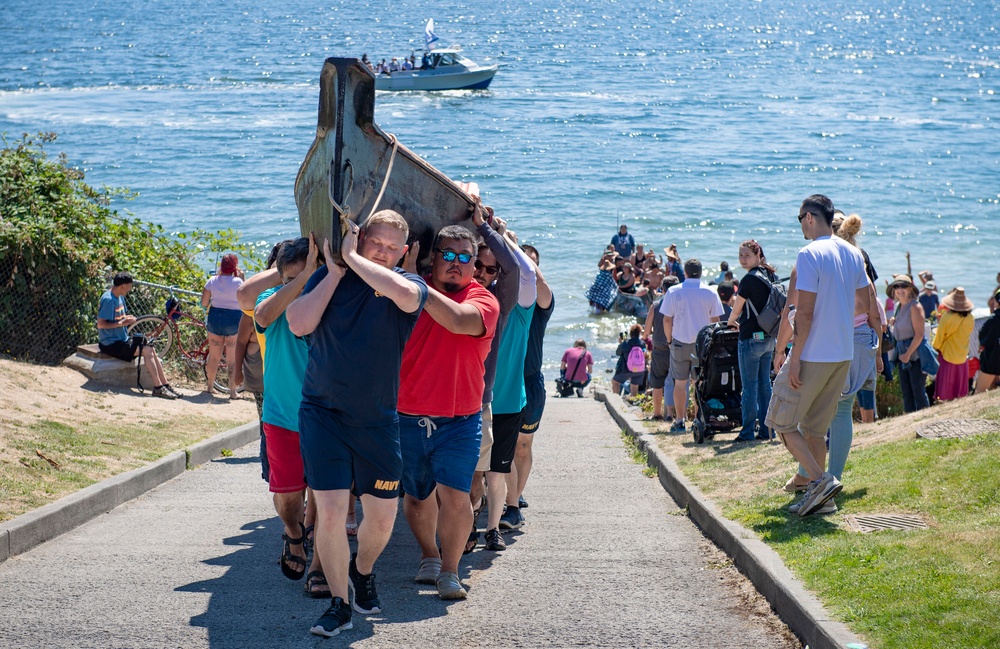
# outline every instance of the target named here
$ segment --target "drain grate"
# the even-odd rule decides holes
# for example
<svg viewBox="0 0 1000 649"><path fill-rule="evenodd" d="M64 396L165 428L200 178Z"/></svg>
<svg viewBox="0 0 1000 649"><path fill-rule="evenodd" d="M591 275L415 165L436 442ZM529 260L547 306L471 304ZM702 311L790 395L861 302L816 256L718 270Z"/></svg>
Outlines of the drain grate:
<svg viewBox="0 0 1000 649"><path fill-rule="evenodd" d="M845 516L848 527L855 531L866 533L889 530L900 530L904 531L929 528L927 524L919 515L891 514L882 515L861 515Z"/></svg>
<svg viewBox="0 0 1000 649"><path fill-rule="evenodd" d="M949 439L969 437L986 433L995 433L1000 432L1000 422L981 419L942 419L918 427L916 432L917 436L927 439Z"/></svg>

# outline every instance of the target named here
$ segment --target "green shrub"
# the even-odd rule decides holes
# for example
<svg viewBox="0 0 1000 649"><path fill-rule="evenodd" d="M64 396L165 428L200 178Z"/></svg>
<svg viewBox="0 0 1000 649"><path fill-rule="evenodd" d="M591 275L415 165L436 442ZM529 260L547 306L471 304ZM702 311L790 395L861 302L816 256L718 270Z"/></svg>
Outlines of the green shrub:
<svg viewBox="0 0 1000 649"><path fill-rule="evenodd" d="M33 137L26 135L12 145L4 136L0 156L0 354L45 363L57 363L74 351L77 345L96 340L96 313L100 295L106 290L108 277L116 271L129 271L136 279L200 291L207 277L204 267L220 252L237 251L251 269L260 262L252 247L238 243L239 234L233 229L213 233L203 230L175 234L167 233L162 226L140 220L127 211L124 217L111 207L113 200L130 200L138 196L126 189L92 188L84 182L84 172L69 166L65 153L52 160L43 147L57 138L50 133Z"/></svg>

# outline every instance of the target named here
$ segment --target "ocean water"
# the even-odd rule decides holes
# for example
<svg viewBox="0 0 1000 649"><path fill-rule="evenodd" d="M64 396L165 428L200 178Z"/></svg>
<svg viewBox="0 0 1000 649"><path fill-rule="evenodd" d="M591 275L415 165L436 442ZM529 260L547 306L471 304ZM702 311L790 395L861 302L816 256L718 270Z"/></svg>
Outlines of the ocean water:
<svg viewBox="0 0 1000 649"><path fill-rule="evenodd" d="M595 275L597 258L620 222L658 251L671 243L711 267L726 259L735 267L739 242L751 236L761 243L769 260L786 273L803 241L795 217L800 199L815 192L827 194L841 210L863 216L862 242L883 277L906 270L905 252L910 251L914 270L930 269L944 290L960 284L983 306L1000 269L1000 8L997 2L816 1L800 7L771 1L682 0L654 2L539 0L503 6L476 2L264 2L6 0L0 4L0 131L16 139L22 132L55 131L60 137L50 148L66 152L93 185L130 186L140 197L119 207L175 230L234 227L262 247L299 232L293 196L294 175L314 136L321 64L326 56L400 57L423 47L423 24L432 16L443 44L460 43L472 60L502 64L490 90L377 95L376 121L452 178L479 182L485 198L524 240L537 246L558 303L546 340L546 370L553 376L562 352L578 336L588 340L600 372L611 366L616 333L630 324L624 316L590 316L583 294Z"/></svg>

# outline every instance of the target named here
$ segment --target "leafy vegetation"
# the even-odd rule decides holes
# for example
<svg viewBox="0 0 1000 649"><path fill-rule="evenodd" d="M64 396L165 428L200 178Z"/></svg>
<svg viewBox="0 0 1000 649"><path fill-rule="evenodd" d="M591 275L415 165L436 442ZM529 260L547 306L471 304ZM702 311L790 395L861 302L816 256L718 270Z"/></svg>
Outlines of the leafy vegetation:
<svg viewBox="0 0 1000 649"><path fill-rule="evenodd" d="M79 344L96 340L96 308L111 273L128 270L137 279L200 291L207 277L204 267L219 252L236 251L251 269L261 261L251 246L239 243L239 233L232 229L216 232L199 229L191 232L169 233L161 226L114 210L114 202L133 200L138 196L126 189L106 188L96 189L86 184L82 170L71 167L65 153L51 159L43 148L57 139L54 133L25 136L11 144L5 136L0 154L0 345L0 354L55 364L71 353Z"/></svg>

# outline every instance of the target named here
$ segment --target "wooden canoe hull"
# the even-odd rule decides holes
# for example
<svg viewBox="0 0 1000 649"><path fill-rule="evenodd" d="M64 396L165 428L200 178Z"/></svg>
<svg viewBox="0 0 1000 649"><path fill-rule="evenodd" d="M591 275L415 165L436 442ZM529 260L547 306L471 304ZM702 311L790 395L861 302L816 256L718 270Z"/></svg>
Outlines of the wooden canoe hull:
<svg viewBox="0 0 1000 649"><path fill-rule="evenodd" d="M385 189L377 210L392 209L401 214L410 226L409 242L420 241L419 267L427 267L435 233L445 225L460 224L474 231L471 219L472 201L453 181L398 142L394 158L392 138L374 123L375 76L356 58L327 58L320 76L319 115L316 136L299 170L295 184L295 196L302 236L313 232L321 247L324 238L329 239L334 257L339 258L342 236L341 212L334 207L331 197L350 219L360 225L367 219L384 181ZM393 158L392 169L386 181L390 158Z"/></svg>

